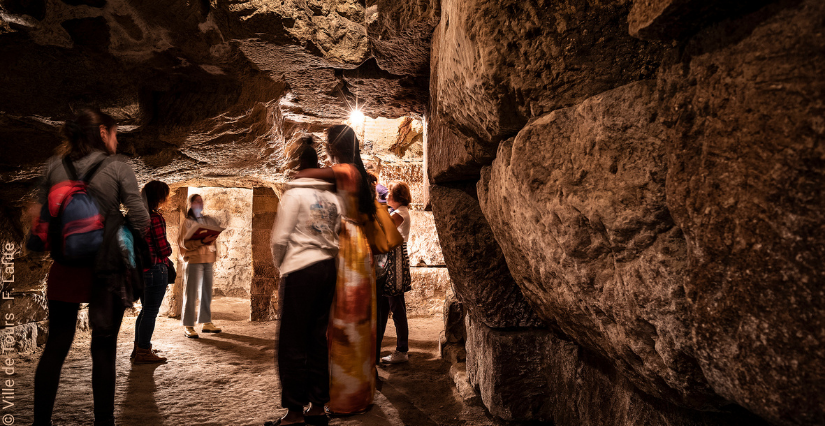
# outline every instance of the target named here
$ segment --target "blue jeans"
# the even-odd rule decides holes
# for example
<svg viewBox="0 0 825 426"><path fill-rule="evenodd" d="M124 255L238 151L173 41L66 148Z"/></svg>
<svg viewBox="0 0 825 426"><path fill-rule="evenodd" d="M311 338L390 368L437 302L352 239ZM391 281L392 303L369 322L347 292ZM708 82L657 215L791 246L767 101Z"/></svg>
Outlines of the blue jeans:
<svg viewBox="0 0 825 426"><path fill-rule="evenodd" d="M151 346L151 340L155 326L157 316L167 288L168 280L168 268L166 264L155 264L148 270L144 272L145 289L142 298L142 308L140 313L137 318L135 328L135 341L138 347L144 349L149 349Z"/></svg>
<svg viewBox="0 0 825 426"><path fill-rule="evenodd" d="M185 269L182 321L184 326L195 326L195 303L200 293L200 304L197 316L197 323L206 323L211 322L211 306L213 286L213 263L187 263Z"/></svg>

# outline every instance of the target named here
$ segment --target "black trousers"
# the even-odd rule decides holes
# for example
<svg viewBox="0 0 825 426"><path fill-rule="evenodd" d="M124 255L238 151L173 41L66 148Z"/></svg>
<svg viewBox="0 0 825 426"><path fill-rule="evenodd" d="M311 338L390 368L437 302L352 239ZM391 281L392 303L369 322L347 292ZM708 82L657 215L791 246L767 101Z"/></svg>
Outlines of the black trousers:
<svg viewBox="0 0 825 426"><path fill-rule="evenodd" d="M329 376L327 332L331 306L335 292L337 273L335 258L316 263L287 275L281 283L280 299L281 311L278 339L277 361L282 390L282 406L290 410L300 410L311 401L315 405L323 405L329 401Z"/></svg>
<svg viewBox="0 0 825 426"><path fill-rule="evenodd" d="M406 311L405 294L397 296L387 296L379 295L377 298L377 311L378 315L377 322L377 355L376 362L380 362L380 358L381 346L388 322L390 313L392 313L393 321L396 328L397 340L396 351L403 352L408 352L409 329Z"/></svg>
<svg viewBox="0 0 825 426"><path fill-rule="evenodd" d="M72 344L75 333L79 304L49 300L49 332L47 342L38 364L35 374L34 409L34 425L49 425L51 419L63 364ZM99 336L93 329L91 344L92 366L92 384L95 424L104 424L114 420L114 401L115 397L117 333L109 336ZM119 329L124 311L121 309L114 313L116 329Z"/></svg>

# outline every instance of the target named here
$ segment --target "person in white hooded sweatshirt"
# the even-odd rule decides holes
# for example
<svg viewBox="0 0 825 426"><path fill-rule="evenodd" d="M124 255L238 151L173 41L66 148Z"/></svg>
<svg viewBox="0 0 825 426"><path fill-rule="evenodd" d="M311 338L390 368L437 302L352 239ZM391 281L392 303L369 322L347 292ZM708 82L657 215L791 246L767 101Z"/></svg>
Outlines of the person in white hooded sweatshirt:
<svg viewBox="0 0 825 426"><path fill-rule="evenodd" d="M302 178L291 181L281 199L271 237L273 260L281 275L280 302L281 311L278 335L279 346L277 355L279 375L282 386L282 406L289 411L279 420L267 424L288 425L325 417L324 406L329 400L329 379L327 329L337 278L336 258L338 251L338 237L341 221L341 204L333 191L334 185L322 180ZM318 168L317 156L311 135L301 139L290 157L299 164L297 169ZM310 408L304 411L304 407L311 404Z"/></svg>

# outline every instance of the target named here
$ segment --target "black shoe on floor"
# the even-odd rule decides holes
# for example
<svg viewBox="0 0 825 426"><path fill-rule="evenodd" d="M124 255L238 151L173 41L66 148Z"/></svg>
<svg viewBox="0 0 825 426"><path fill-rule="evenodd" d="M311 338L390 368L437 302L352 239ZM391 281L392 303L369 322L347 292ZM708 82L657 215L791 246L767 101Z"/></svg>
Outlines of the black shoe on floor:
<svg viewBox="0 0 825 426"><path fill-rule="evenodd" d="M308 409L304 410L304 420L307 425L318 426L327 426L329 423L329 418L326 414L320 415L307 415Z"/></svg>
<svg viewBox="0 0 825 426"><path fill-rule="evenodd" d="M264 426L281 426L281 423L282 419L277 419L279 420L265 422ZM285 426L304 426L307 424L305 423L292 423L294 424L284 425Z"/></svg>

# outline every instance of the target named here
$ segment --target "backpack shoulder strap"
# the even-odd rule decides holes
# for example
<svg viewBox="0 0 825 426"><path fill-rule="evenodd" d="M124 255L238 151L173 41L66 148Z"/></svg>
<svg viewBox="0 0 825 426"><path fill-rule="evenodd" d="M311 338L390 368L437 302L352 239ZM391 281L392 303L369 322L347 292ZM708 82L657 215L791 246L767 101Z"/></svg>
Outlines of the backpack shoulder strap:
<svg viewBox="0 0 825 426"><path fill-rule="evenodd" d="M62 157L62 163L64 167L65 168L69 179L72 180L77 180L77 172L72 161L67 157L69 156L66 156Z"/></svg>
<svg viewBox="0 0 825 426"><path fill-rule="evenodd" d="M106 156L104 159L99 161L88 170L84 175L83 182L89 183L94 176L95 176L97 172L103 168L104 164L109 164L112 160L113 156Z"/></svg>
<svg viewBox="0 0 825 426"><path fill-rule="evenodd" d="M98 161L90 168L84 174L82 181L88 184L91 180L102 167L103 165L111 162L113 156L107 156L103 159ZM78 173L73 163L67 156L62 157L62 163L70 180L79 180Z"/></svg>

